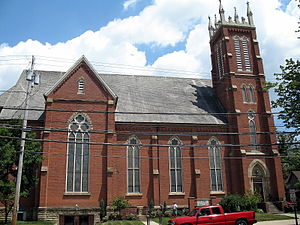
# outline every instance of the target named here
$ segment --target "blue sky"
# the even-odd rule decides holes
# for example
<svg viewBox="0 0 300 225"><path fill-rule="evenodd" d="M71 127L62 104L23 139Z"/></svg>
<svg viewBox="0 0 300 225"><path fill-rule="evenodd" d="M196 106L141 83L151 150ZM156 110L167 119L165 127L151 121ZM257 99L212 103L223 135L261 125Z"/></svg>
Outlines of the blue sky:
<svg viewBox="0 0 300 225"><path fill-rule="evenodd" d="M123 5L124 1L118 0L114 1L108 0L91 0L87 1L61 0L47 0L43 1L37 0L28 0L24 1L14 0L0 0L0 20L1 30L0 43L7 43L11 46L15 45L19 42L29 39L38 40L43 43L48 42L55 45L58 42L64 42L78 36L88 30L96 31L100 28L116 18L125 18L136 14L151 1L145 0L137 2L134 6L125 11Z"/></svg>

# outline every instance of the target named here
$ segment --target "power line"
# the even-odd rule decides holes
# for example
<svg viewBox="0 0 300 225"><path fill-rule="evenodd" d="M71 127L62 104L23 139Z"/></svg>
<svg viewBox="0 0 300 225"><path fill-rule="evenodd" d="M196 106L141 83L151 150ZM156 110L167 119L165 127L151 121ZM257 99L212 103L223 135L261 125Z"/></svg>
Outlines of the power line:
<svg viewBox="0 0 300 225"><path fill-rule="evenodd" d="M155 135L160 136L203 136L213 135L212 134L215 136L226 135L253 135L253 133L249 132L187 132L181 133L175 132L169 133L171 132L157 132L125 131L101 130L90 130L88 133L91 134L106 134L115 135L113 134L120 135L147 135L151 136ZM42 132L67 133L72 132L68 129L54 128L36 127L33 127L27 126L27 132L38 131ZM276 131L278 132L256 132L255 134L259 135L280 134L297 134L300 132L296 131L286 131L280 132ZM0 124L0 128L5 128L9 129L22 130L21 126L16 127L16 126L12 127L8 124ZM88 132L77 132L80 133L86 133ZM249 129L249 127L245 127L245 129Z"/></svg>
<svg viewBox="0 0 300 225"><path fill-rule="evenodd" d="M112 146L121 146L125 147L129 146L150 147L172 147L176 146L181 147L189 147L193 148L198 147L211 147L211 145L209 144L181 144L177 145L167 144L144 144L140 143L138 144L122 143L118 143L98 142L81 142L67 141L51 139L45 139L27 138L15 137L0 135L0 138L14 139L19 140L31 141L35 142L39 142L44 143L42 142L66 143L88 144L91 145ZM283 144L277 143L271 143L269 144L219 144L216 146L221 147L259 147L268 146L266 147L273 146L278 146ZM288 144L300 144L300 142L291 142Z"/></svg>

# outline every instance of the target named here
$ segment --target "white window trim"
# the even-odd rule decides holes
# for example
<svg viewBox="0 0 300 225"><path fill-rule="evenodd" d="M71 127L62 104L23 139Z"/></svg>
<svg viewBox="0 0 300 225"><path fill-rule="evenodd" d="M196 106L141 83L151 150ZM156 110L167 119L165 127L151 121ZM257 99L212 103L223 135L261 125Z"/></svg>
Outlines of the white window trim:
<svg viewBox="0 0 300 225"><path fill-rule="evenodd" d="M141 193L141 178L140 155L140 146L136 146L138 149L139 153L139 157L138 159L139 163L139 167L138 168L132 167L134 168L129 168L133 170L133 173L135 170L139 170L139 190L140 191L136 192L135 191L136 184L135 177L136 179L135 174L134 172L133 175L133 187L134 191L133 192L129 192L129 178L128 174L129 169L128 164L129 155L128 150L130 146L127 146L126 153L127 157L126 158L127 176L127 193L128 195L139 194ZM140 142L138 138L136 137L130 137L127 142L127 144L130 144L130 140L135 139L137 142L137 144L140 144ZM133 158L133 166L135 162Z"/></svg>
<svg viewBox="0 0 300 225"><path fill-rule="evenodd" d="M72 187L72 191L68 191L68 171L69 159L69 149L70 143L68 143L67 148L66 164L66 168L65 173L66 173L65 180L65 191L66 195L80 195L80 194L84 195L88 193L89 193L90 167L90 147L88 146L89 155L88 162L88 169L87 167L88 174L87 187L87 191L82 191L82 187L83 167L83 144L84 142L82 142L81 155L81 169L80 180L81 178L80 187L80 191L74 191L75 189L75 160L76 146L76 142L74 145L74 149L73 156L74 154L73 165L73 176ZM70 134L73 133L77 134L76 133L76 132L70 130L69 126L73 119L79 115L82 115L85 119L86 121L89 125L89 129L87 132L83 133L82 140L83 141L84 139L84 134L88 134L88 141L90 141L90 136L88 132L92 129L91 123L88 116L76 113L76 114L71 117L68 122L68 131L69 129L68 136L68 142L70 139ZM76 134L74 140L75 139L76 141Z"/></svg>
<svg viewBox="0 0 300 225"><path fill-rule="evenodd" d="M211 192L222 192L222 194L224 190L223 175L222 158L222 154L220 144L217 138L213 137L208 141L209 148L208 146L208 148L209 154L208 152L209 158L210 175L211 185ZM211 142L214 140L216 143L217 144L213 147L218 149L220 156L220 169L218 169L216 167L216 160L215 151L212 150L212 146ZM215 172L216 180L216 184L217 190L213 190L211 176L211 170L213 169ZM213 159L215 167L216 168L212 168L210 163L210 155L212 151L213 153ZM216 171L219 170L220 170L221 180L220 182L218 179L218 177ZM218 189L219 184L220 184L222 188L220 189Z"/></svg>
<svg viewBox="0 0 300 225"><path fill-rule="evenodd" d="M182 143L178 137L173 137L169 140L169 144L172 145L172 140L176 139L178 141L178 145L180 149L180 154L181 166L180 171L181 169L181 178L180 176L181 182L181 189L183 189L179 191L177 185L178 187L178 177L176 172L175 175L175 191L172 191L172 182L171 171L172 169L178 170L177 165L176 159L176 155L175 156L175 164L176 164L175 168L171 168L171 148L173 148L171 145L169 148L169 176L170 184L169 182L170 193L176 194L174 193L180 193L180 196L183 192L184 193L183 175L182 152L182 148L180 146ZM176 151L175 150L175 155L176 153ZM174 144L173 146L175 146Z"/></svg>

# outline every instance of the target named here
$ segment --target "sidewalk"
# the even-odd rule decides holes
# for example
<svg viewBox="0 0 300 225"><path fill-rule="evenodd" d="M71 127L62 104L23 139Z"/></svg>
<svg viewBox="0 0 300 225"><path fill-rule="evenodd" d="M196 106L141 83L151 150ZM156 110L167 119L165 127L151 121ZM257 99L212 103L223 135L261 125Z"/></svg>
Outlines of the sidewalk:
<svg viewBox="0 0 300 225"><path fill-rule="evenodd" d="M283 220L269 221L259 222L254 225L295 225L295 220L293 219L289 220ZM299 219L298 222L299 224Z"/></svg>
<svg viewBox="0 0 300 225"><path fill-rule="evenodd" d="M159 225L159 224L155 222L150 220L150 225ZM147 225L147 221L141 221L146 225Z"/></svg>

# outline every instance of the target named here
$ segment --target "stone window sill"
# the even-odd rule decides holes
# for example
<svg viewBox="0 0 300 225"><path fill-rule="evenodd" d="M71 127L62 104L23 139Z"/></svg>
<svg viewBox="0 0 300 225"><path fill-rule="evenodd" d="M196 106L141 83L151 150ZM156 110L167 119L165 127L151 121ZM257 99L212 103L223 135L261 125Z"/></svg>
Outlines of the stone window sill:
<svg viewBox="0 0 300 225"><path fill-rule="evenodd" d="M225 195L225 192L223 191L212 191L211 190L210 195Z"/></svg>
<svg viewBox="0 0 300 225"><path fill-rule="evenodd" d="M184 196L185 194L185 192L170 192L169 195L172 196Z"/></svg>
<svg viewBox="0 0 300 225"><path fill-rule="evenodd" d="M126 196L129 197L139 197L143 196L143 193L127 193Z"/></svg>
<svg viewBox="0 0 300 225"><path fill-rule="evenodd" d="M64 195L67 196L89 196L92 194L89 192L64 192Z"/></svg>

